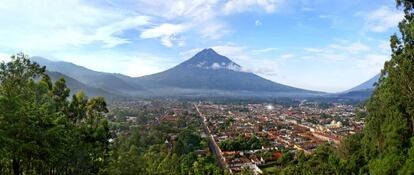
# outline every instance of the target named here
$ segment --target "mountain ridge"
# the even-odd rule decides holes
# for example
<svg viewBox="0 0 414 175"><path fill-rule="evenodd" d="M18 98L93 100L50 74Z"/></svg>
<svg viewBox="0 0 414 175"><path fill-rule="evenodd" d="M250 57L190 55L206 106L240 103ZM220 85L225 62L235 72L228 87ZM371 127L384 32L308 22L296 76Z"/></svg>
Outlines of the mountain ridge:
<svg viewBox="0 0 414 175"><path fill-rule="evenodd" d="M165 86L195 89L206 89L223 90L244 91L273 92L299 92L318 93L318 92L306 90L285 85L274 82L261 77L253 73L242 71L242 67L228 58L217 53L212 49L204 49L191 58L172 68L158 73L136 78L144 84L160 85L161 84ZM152 86L153 88L157 86Z"/></svg>
<svg viewBox="0 0 414 175"><path fill-rule="evenodd" d="M345 92L358 91L372 89L376 88L375 87L374 85L379 81L380 75L379 73L377 74L373 77L366 81L348 90Z"/></svg>
<svg viewBox="0 0 414 175"><path fill-rule="evenodd" d="M128 91L133 91L137 89L142 89L137 85L132 85L128 83L111 73L107 73L103 72L95 71L82 66L80 66L70 62L58 61L52 61L42 57L32 57L32 60L40 64L41 65L45 65L48 71L58 72L73 78L80 82L92 87L97 88L105 89L119 93L124 93Z"/></svg>
<svg viewBox="0 0 414 175"><path fill-rule="evenodd" d="M157 73L140 77L132 77L117 73L109 73L94 71L82 66L77 65L73 63L60 61L51 61L42 57L32 57L32 60L46 66L48 71L58 72L80 82L89 87L101 89L105 91L126 96L142 97L161 96L213 96L217 95L224 96L243 96L247 95L252 96L312 96L324 94L323 92L312 91L285 85L263 78L251 72L243 71L242 67L228 58L216 52L210 48L199 52L189 59L167 70Z"/></svg>
<svg viewBox="0 0 414 175"><path fill-rule="evenodd" d="M50 71L46 71L46 74L48 74L52 81L52 82L56 82L58 79L63 78L65 79L66 84L70 89L70 91L71 95L72 95L80 91L84 91L87 94L91 96L104 96L110 99L112 99L120 96L118 95L116 95L101 89L92 87L89 86L84 84L73 78L58 72Z"/></svg>
<svg viewBox="0 0 414 175"><path fill-rule="evenodd" d="M379 81L380 75L381 74L376 74L375 76L356 86L350 89L337 94L337 97L341 98L358 99L366 99L370 97L374 91L375 89L375 84Z"/></svg>

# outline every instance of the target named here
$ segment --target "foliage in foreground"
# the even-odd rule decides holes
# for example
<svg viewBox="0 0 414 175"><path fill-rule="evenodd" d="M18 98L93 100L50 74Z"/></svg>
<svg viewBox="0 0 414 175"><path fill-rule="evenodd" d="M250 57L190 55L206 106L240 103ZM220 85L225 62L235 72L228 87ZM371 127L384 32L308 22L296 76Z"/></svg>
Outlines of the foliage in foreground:
<svg viewBox="0 0 414 175"><path fill-rule="evenodd" d="M365 105L367 109L366 126L363 133L351 136L345 139L341 145L337 148L322 146L313 154L309 156L298 156L290 161L288 161L288 165L280 168L278 173L283 174L370 174L375 175L398 174L414 174L414 22L414 2L411 0L397 0L397 6L402 7L406 18L399 25L401 36L393 35L391 38L392 60L386 62L382 71L382 75L374 93Z"/></svg>
<svg viewBox="0 0 414 175"><path fill-rule="evenodd" d="M16 54L9 63L0 63L0 174L93 174L98 172L106 163L110 135L107 120L103 117L103 113L107 112L106 104L102 96L88 99L83 92L76 93L69 101L70 91L66 86L64 79L60 79L53 84L51 80L45 73L45 68L30 61L25 54Z"/></svg>

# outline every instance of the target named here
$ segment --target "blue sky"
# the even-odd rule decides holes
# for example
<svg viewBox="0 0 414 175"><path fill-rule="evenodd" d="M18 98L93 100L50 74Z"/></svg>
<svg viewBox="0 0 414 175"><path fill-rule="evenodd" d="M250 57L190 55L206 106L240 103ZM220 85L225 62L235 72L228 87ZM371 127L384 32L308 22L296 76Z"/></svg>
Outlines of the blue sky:
<svg viewBox="0 0 414 175"><path fill-rule="evenodd" d="M121 73L132 76L140 76L155 73L172 67L189 58L203 48L213 48L219 53L228 57L242 66L243 70L253 72L276 82L313 90L336 92L346 90L372 77L380 71L385 61L389 59L390 52L388 40L390 35L398 31L396 27L403 16L401 11L396 8L393 0L378 0L374 1L360 0L178 0L174 1L158 0L32 0L1 0L0 6L0 58L5 61L11 54L21 51L32 56L41 56L54 60L69 61L99 71Z"/></svg>

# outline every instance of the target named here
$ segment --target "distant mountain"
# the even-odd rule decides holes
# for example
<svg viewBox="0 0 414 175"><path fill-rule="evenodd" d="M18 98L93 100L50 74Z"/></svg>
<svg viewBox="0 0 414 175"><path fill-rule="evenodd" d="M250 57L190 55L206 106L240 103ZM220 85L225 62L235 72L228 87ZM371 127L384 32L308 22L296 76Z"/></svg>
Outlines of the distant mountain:
<svg viewBox="0 0 414 175"><path fill-rule="evenodd" d="M338 94L338 97L343 98L360 99L364 100L369 98L373 92L375 88L375 83L377 83L379 81L380 75L379 73L372 78L355 87L343 92L343 93Z"/></svg>
<svg viewBox="0 0 414 175"><path fill-rule="evenodd" d="M116 73L107 73L95 71L68 62L56 61L51 61L41 57L33 57L32 60L46 67L48 71L57 72L71 83L75 91L79 89L86 89L94 94L117 95L132 97L152 97L156 96L163 97L174 97L178 96L187 97L252 97L260 97L312 96L324 94L320 92L310 91L281 84L270 81L250 72L243 71L242 67L228 58L217 53L212 49L204 49L188 60L172 68L162 72L142 77L131 77Z"/></svg>
<svg viewBox="0 0 414 175"><path fill-rule="evenodd" d="M42 65L46 66L48 71L57 72L68 76L90 87L98 88L116 94L127 94L132 91L142 90L141 86L123 80L114 74L95 71L86 68L72 63L60 61L53 61L40 57L32 57L32 60Z"/></svg>
<svg viewBox="0 0 414 175"><path fill-rule="evenodd" d="M373 78L372 78L355 87L350 89L351 90L347 90L347 92L355 91L372 90L375 88L374 85L376 83L377 83L380 77L380 74L375 75Z"/></svg>
<svg viewBox="0 0 414 175"><path fill-rule="evenodd" d="M225 91L231 93L239 92L237 93L249 92L252 94L271 93L280 95L283 94L317 94L317 92L310 91L284 85L270 81L252 73L243 71L240 65L236 64L228 58L217 53L212 49L204 49L188 60L172 68L162 72L138 78L135 81L148 88L153 89L177 88L181 90L187 89L198 92L202 90L212 92L214 91L219 92Z"/></svg>
<svg viewBox="0 0 414 175"><path fill-rule="evenodd" d="M61 78L64 78L67 86L71 91L71 93L72 95L82 90L83 91L89 96L104 96L104 97L112 99L113 98L119 97L119 96L98 88L91 87L76 80L66 75L59 73L60 72L47 71L46 73L49 75L53 82L54 82Z"/></svg>

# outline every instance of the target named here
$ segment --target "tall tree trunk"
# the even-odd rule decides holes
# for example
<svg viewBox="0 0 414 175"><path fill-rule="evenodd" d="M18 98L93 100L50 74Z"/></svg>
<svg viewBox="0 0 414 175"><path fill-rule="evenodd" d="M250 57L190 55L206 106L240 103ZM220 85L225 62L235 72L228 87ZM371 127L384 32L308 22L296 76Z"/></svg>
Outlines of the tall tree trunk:
<svg viewBox="0 0 414 175"><path fill-rule="evenodd" d="M15 158L14 158L12 162L12 167L14 175L20 175L20 160L19 160Z"/></svg>

